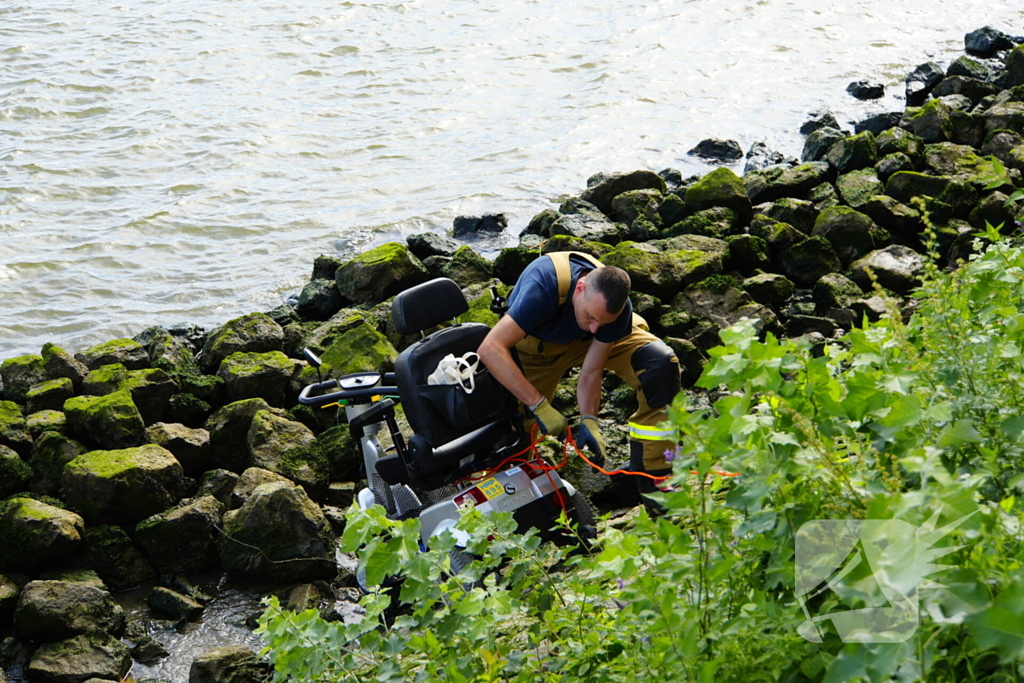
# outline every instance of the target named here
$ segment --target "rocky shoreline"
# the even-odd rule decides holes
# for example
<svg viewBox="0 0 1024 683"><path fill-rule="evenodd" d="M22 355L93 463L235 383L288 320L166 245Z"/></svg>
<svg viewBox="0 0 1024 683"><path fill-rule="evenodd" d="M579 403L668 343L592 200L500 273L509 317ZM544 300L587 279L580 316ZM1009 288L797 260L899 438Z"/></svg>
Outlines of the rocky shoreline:
<svg viewBox="0 0 1024 683"><path fill-rule="evenodd" d="M634 283L634 307L678 353L686 385L693 385L720 330L744 317L756 319L762 331L825 341L886 310L876 286L903 298L920 282L929 243L945 268L970 255L976 232L989 224L1015 231L1022 212L1011 198L1024 184L1024 49L1018 40L987 28L965 36L967 54L946 67L923 63L906 78L907 110L873 115L847 131L827 112L812 117L801 131L808 136L800 163L756 144L748 153L742 178L723 165L702 177L684 178L672 169L594 176L581 194L535 216L514 246L487 260L469 246L480 236L508 228L502 215L456 218L452 238L429 233L377 247L348 261L321 255L295 304L237 318L210 332L193 326L151 328L132 339L115 340L74 354L48 343L39 354L7 359L0 371L0 669L43 683L75 683L122 679L135 661L156 662L168 654L145 622L129 622L112 594L149 585L148 604L164 621L200 620L209 598L187 578L209 570L276 585L295 610L314 606L340 619L339 604L353 601L351 573L339 570L334 548L360 477L361 459L346 428L332 413L297 405L298 391L318 377L301 357L304 346L319 352L327 375L388 368L410 340L396 333L389 319L390 298L403 289L441 275L464 286L472 308L463 318L493 324L489 286L507 291L531 260L551 251L581 250L628 271ZM270 671L250 649L219 647L195 660L189 682L266 680ZM609 377L602 411L615 465L626 461L624 420L632 411L630 392ZM578 470L570 476L606 510L636 502L614 481ZM691 152L713 163L733 164L743 153L733 141L704 141ZM573 411L572 392L562 389L556 399L560 410ZM878 88L858 82L850 94L873 98Z"/></svg>

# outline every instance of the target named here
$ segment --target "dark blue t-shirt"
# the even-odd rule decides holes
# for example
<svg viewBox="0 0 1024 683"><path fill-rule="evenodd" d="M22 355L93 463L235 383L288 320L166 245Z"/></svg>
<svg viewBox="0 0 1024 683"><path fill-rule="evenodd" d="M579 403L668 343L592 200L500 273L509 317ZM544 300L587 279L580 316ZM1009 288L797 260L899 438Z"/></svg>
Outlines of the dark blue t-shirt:
<svg viewBox="0 0 1024 683"><path fill-rule="evenodd" d="M579 278L594 267L590 262L580 256L570 255L571 284L565 304L559 309L557 277L553 261L545 255L532 262L523 272L509 297L507 314L528 334L550 343L565 344L593 337L604 343L614 342L628 335L632 327L632 306L628 299L622 312L616 320L599 328L595 336L578 326L572 301L572 294Z"/></svg>

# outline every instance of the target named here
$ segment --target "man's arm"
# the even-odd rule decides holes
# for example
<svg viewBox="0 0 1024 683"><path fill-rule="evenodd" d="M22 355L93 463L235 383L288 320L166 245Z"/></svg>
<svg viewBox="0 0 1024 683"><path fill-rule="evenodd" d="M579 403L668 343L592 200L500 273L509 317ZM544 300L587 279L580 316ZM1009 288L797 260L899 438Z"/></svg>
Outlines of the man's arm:
<svg viewBox="0 0 1024 683"><path fill-rule="evenodd" d="M586 354L581 369L577 389L577 398L580 415L597 415L600 406L601 388L604 368L612 349L612 344L600 342L593 340Z"/></svg>
<svg viewBox="0 0 1024 683"><path fill-rule="evenodd" d="M480 345L478 355L493 376L526 406L534 406L544 397L528 380L516 364L510 350L527 335L510 315L504 315L491 330Z"/></svg>

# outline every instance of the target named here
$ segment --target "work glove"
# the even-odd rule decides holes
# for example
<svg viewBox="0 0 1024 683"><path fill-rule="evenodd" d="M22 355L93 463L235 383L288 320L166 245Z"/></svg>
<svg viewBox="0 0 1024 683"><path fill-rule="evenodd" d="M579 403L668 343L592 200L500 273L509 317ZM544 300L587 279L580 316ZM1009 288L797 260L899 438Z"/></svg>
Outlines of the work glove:
<svg viewBox="0 0 1024 683"><path fill-rule="evenodd" d="M600 431L599 423L596 417L591 415L583 415L576 436L576 443L578 448L588 448L592 454L591 462L599 467L603 467L605 460L605 441Z"/></svg>
<svg viewBox="0 0 1024 683"><path fill-rule="evenodd" d="M540 402L529 408L535 418L542 433L557 437L561 436L567 427L567 420L560 412L553 408L545 397Z"/></svg>

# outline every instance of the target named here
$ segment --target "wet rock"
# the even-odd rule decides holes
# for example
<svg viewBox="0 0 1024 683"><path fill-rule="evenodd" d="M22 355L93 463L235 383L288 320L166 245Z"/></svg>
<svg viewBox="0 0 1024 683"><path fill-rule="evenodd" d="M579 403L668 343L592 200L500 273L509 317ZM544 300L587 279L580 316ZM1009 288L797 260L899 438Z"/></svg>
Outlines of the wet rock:
<svg viewBox="0 0 1024 683"><path fill-rule="evenodd" d="M918 235L924 227L920 214L917 210L903 204L891 197L884 195L879 195L872 198L861 207L861 211L867 215L877 224L889 232L897 243L904 244L908 246L918 243Z"/></svg>
<svg viewBox="0 0 1024 683"><path fill-rule="evenodd" d="M809 201L786 197L775 201L770 204L758 206L758 212L777 222L785 223L804 233L810 233L820 211Z"/></svg>
<svg viewBox="0 0 1024 683"><path fill-rule="evenodd" d="M6 446L0 445L0 498L24 489L25 484L29 481L32 475L32 470L15 451Z"/></svg>
<svg viewBox="0 0 1024 683"><path fill-rule="evenodd" d="M801 125L799 132L804 135L809 135L818 130L825 128L832 128L838 131L841 127L833 114L827 111L820 111L811 114L807 121Z"/></svg>
<svg viewBox="0 0 1024 683"><path fill-rule="evenodd" d="M823 160L831 147L837 142L845 137L841 131L835 128L825 127L814 131L807 138L804 145L801 156L802 161L807 162L811 162Z"/></svg>
<svg viewBox="0 0 1024 683"><path fill-rule="evenodd" d="M958 94L949 94L939 98L935 101L947 105L951 111L951 121L954 125L954 133L949 135L949 139L953 142L955 133L955 124L957 114L966 114L973 108L973 102L966 95Z"/></svg>
<svg viewBox="0 0 1024 683"><path fill-rule="evenodd" d="M51 343L47 343L42 347L41 354L45 374L48 379L70 378L76 391L80 388L81 382L88 373L88 369L83 362L77 360L67 351Z"/></svg>
<svg viewBox="0 0 1024 683"><path fill-rule="evenodd" d="M709 237L694 235L685 235L657 241L656 243L676 264L681 284L685 286L695 283L717 273L721 273L729 253L729 246L725 241Z"/></svg>
<svg viewBox="0 0 1024 683"><path fill-rule="evenodd" d="M763 202L771 202L784 197L793 197L803 199L816 186L831 179L832 173L827 162L811 162L789 169L778 167L761 171L755 171L745 175L743 181L751 204L759 204Z"/></svg>
<svg viewBox="0 0 1024 683"><path fill-rule="evenodd" d="M674 194L668 194L663 200L659 208L659 215L661 220L661 224L665 226L671 226L681 221L689 215L689 211L686 206L685 202L680 195Z"/></svg>
<svg viewBox="0 0 1024 683"><path fill-rule="evenodd" d="M462 246L455 252L450 261L441 268L442 275L451 279L463 287L486 282L493 277L493 267L490 262L485 259L470 247Z"/></svg>
<svg viewBox="0 0 1024 683"><path fill-rule="evenodd" d="M667 188L664 180L656 174L648 171L636 171L626 174L617 174L603 177L597 182L590 186L582 193L581 198L597 207L601 212L607 215L611 214L612 210L611 201L617 196L627 191L643 189L654 189L664 194Z"/></svg>
<svg viewBox="0 0 1024 683"><path fill-rule="evenodd" d="M496 234L506 230L508 223L507 217L503 214L487 214L480 216L464 216L456 217L453 222L453 237L460 238L475 237L482 233L489 234Z"/></svg>
<svg viewBox="0 0 1024 683"><path fill-rule="evenodd" d="M913 172L899 172L892 175L886 183L886 194L904 204L909 204L913 198L919 196L940 197L953 181L950 177L936 176Z"/></svg>
<svg viewBox="0 0 1024 683"><path fill-rule="evenodd" d="M283 483L290 486L295 484L290 479L265 469L255 467L251 467L246 469L238 479L231 492L229 507L233 509L239 509L252 495L253 491L263 484L276 483Z"/></svg>
<svg viewBox="0 0 1024 683"><path fill-rule="evenodd" d="M225 505L212 496L205 496L145 519L136 526L135 533L137 543L152 565L162 574L199 572L217 566L219 557L217 548L218 532L225 510Z"/></svg>
<svg viewBox="0 0 1024 683"><path fill-rule="evenodd" d="M222 361L218 370L218 376L223 380L228 401L234 402L256 398L262 399L274 407L284 407L291 380L296 371L296 363L278 350L265 353L233 353Z"/></svg>
<svg viewBox="0 0 1024 683"><path fill-rule="evenodd" d="M314 434L303 424L285 419L266 411L260 411L254 415L247 437L248 445L251 456L250 465L277 473L300 485L315 499L323 499L326 494L329 470L329 464Z"/></svg>
<svg viewBox="0 0 1024 683"><path fill-rule="evenodd" d="M156 663L160 660L170 656L170 652L157 640L150 636L146 635L139 639L131 651L133 659L143 664L152 665Z"/></svg>
<svg viewBox="0 0 1024 683"><path fill-rule="evenodd" d="M752 214L751 203L745 183L728 168L719 168L708 174L687 188L684 198L687 209L691 212L696 212L715 207L724 207L735 211L741 223L748 223Z"/></svg>
<svg viewBox="0 0 1024 683"><path fill-rule="evenodd" d="M331 481L354 481L359 478L361 468L363 464L363 458L357 443L353 441L350 431L346 425L338 425L325 431L317 437L323 452L328 461Z"/></svg>
<svg viewBox="0 0 1024 683"><path fill-rule="evenodd" d="M33 439L37 439L43 432L52 431L62 434L66 433L66 416L62 411L50 410L43 410L30 414L26 419L26 424Z"/></svg>
<svg viewBox="0 0 1024 683"><path fill-rule="evenodd" d="M32 386L26 393L27 411L33 413L43 410L61 410L66 400L74 395L74 388L71 379L67 378L51 379Z"/></svg>
<svg viewBox="0 0 1024 683"><path fill-rule="evenodd" d="M514 285L528 265L539 256L536 250L529 250L519 246L502 249L494 261L494 275L504 283L510 285Z"/></svg>
<svg viewBox="0 0 1024 683"><path fill-rule="evenodd" d="M601 242L609 244L616 243L620 240L619 228L611 221L603 216L593 216L589 214L570 214L561 216L549 227L551 236L563 235L578 239Z"/></svg>
<svg viewBox="0 0 1024 683"><path fill-rule="evenodd" d="M693 148L686 153L691 156L696 156L706 161L714 163L728 164L743 158L743 153L739 143L734 140L727 140L711 138L700 142Z"/></svg>
<svg viewBox="0 0 1024 683"><path fill-rule="evenodd" d="M981 155L993 155L1005 164L1012 164L1011 155L1011 151L1024 143L1024 138L1019 134L1012 131L1001 130L997 131L993 131L987 135L980 150Z"/></svg>
<svg viewBox="0 0 1024 683"><path fill-rule="evenodd" d="M863 289L869 289L871 285L871 272L881 286L902 295L907 295L916 287L920 286L925 259L922 255L902 245L894 245L872 252L850 265L850 277Z"/></svg>
<svg viewBox="0 0 1024 683"><path fill-rule="evenodd" d="M845 90L857 99L861 100L878 99L884 96L884 84L871 82L866 80L861 80L850 83Z"/></svg>
<svg viewBox="0 0 1024 683"><path fill-rule="evenodd" d="M438 255L452 257L460 245L456 240L446 236L431 232L426 232L408 236L406 240L409 249L412 254L421 260L431 256ZM335 279L336 269L330 276L331 280Z"/></svg>
<svg viewBox="0 0 1024 683"><path fill-rule="evenodd" d="M115 637L99 631L92 631L63 641L41 645L31 658L27 671L30 680L42 683L81 683L91 678L121 680L131 667L131 656L128 648Z"/></svg>
<svg viewBox="0 0 1024 683"><path fill-rule="evenodd" d="M649 245L632 242L626 242L619 245L602 258L604 265L621 267L630 276L633 290L649 294L661 298L669 297L679 290L681 275L677 262L668 255Z"/></svg>
<svg viewBox="0 0 1024 683"><path fill-rule="evenodd" d="M986 97L997 93L1001 90L993 84L980 80L964 76L951 76L944 79L933 91L934 97L945 97L951 95L962 95L968 98L972 104L976 104Z"/></svg>
<svg viewBox="0 0 1024 683"><path fill-rule="evenodd" d="M819 212L825 209L840 205L840 200L837 191L833 185L827 181L816 186L807 194L807 198Z"/></svg>
<svg viewBox="0 0 1024 683"><path fill-rule="evenodd" d="M967 33L964 39L966 53L983 58L993 57L999 51L1011 49L1016 45L1010 36L989 26L986 26L980 29Z"/></svg>
<svg viewBox="0 0 1024 683"><path fill-rule="evenodd" d="M823 237L831 244L836 254L845 265L864 255L889 243L890 237L887 232L880 228L866 215L853 209L839 206L822 211L817 220L812 235Z"/></svg>
<svg viewBox="0 0 1024 683"><path fill-rule="evenodd" d="M855 125L855 133L858 134L865 132L870 132L876 136L887 130L897 126L902 118L902 112L883 112L870 115Z"/></svg>
<svg viewBox="0 0 1024 683"><path fill-rule="evenodd" d="M746 279L742 283L743 290L748 293L755 302L767 306L779 306L791 298L796 288L791 280L782 275L773 273L763 273Z"/></svg>
<svg viewBox="0 0 1024 683"><path fill-rule="evenodd" d="M375 370L388 372L399 354L387 337L380 332L370 321L360 322L362 318L354 317L355 324L346 323L338 326L328 335L322 336L319 328L310 339L308 345L318 352L323 363L320 372L326 376L338 376L354 372ZM315 371L307 368L299 374L299 382L310 382L316 375ZM337 315L332 321L339 320ZM330 322L323 328L329 328Z"/></svg>
<svg viewBox="0 0 1024 683"><path fill-rule="evenodd" d="M29 483L29 489L37 493L54 496L58 493L62 478L64 466L69 462L87 450L82 444L57 432L45 432L35 441L29 461L32 473Z"/></svg>
<svg viewBox="0 0 1024 683"><path fill-rule="evenodd" d="M687 184L686 180L678 169L672 168L665 168L658 172L658 174L666 183L667 191L671 192Z"/></svg>
<svg viewBox="0 0 1024 683"><path fill-rule="evenodd" d="M227 470L217 469L205 472L200 479L196 495L197 497L212 496L228 507L231 503L231 493L240 479L239 475Z"/></svg>
<svg viewBox="0 0 1024 683"><path fill-rule="evenodd" d="M38 580L30 582L22 589L13 618L19 634L24 639L40 642L50 642L67 639L97 629L119 638L125 630L125 613L107 590L79 582L49 581Z"/></svg>
<svg viewBox="0 0 1024 683"><path fill-rule="evenodd" d="M135 547L125 531L121 527L110 525L91 526L85 531L82 544L82 551L78 560L80 564L93 568L110 588L117 591L130 590L153 582L156 578L156 573L139 549Z"/></svg>
<svg viewBox="0 0 1024 683"><path fill-rule="evenodd" d="M660 224L661 220L658 210L663 198L663 193L655 189L631 190L616 196L612 201L612 213L611 218L622 223L631 224L639 217L643 216L653 223Z"/></svg>
<svg viewBox="0 0 1024 683"><path fill-rule="evenodd" d="M41 356L33 355L25 355L5 360L0 365L0 386L3 390L1 395L7 400L22 404L26 403L26 397L30 388L48 379Z"/></svg>
<svg viewBox="0 0 1024 683"><path fill-rule="evenodd" d="M13 613L17 603L20 589L17 583L9 577L0 574L0 623L7 623Z"/></svg>
<svg viewBox="0 0 1024 683"><path fill-rule="evenodd" d="M31 452L32 444L31 436L20 406L16 403L9 401L0 401L0 446L5 446L13 450L20 455L26 456Z"/></svg>
<svg viewBox="0 0 1024 683"><path fill-rule="evenodd" d="M1008 129L1024 135L1024 102L1011 101L991 107L982 114L985 124L985 131L990 131L1002 129Z"/></svg>
<svg viewBox="0 0 1024 683"><path fill-rule="evenodd" d="M934 62L928 62L918 66L906 77L905 88L906 102L908 106L920 106L926 101L930 92L943 79L943 72L940 66Z"/></svg>
<svg viewBox="0 0 1024 683"><path fill-rule="evenodd" d="M819 335L823 338L831 338L836 334L838 327L836 323L829 318L824 317L801 315L795 315L788 317L786 323L786 335L792 338L808 335Z"/></svg>
<svg viewBox="0 0 1024 683"><path fill-rule="evenodd" d="M189 597L163 587L155 587L147 598L147 604L153 609L167 616L176 621L195 620L199 618L204 609L202 605Z"/></svg>
<svg viewBox="0 0 1024 683"><path fill-rule="evenodd" d="M743 229L743 223L738 215L734 210L724 207L714 207L700 211L665 229L663 233L665 238L687 235L696 235L720 239L741 233Z"/></svg>
<svg viewBox="0 0 1024 683"><path fill-rule="evenodd" d="M84 364L91 370L107 365L119 363L129 370L137 370L149 367L149 356L147 351L140 343L130 339L118 339L96 345L76 354L75 358Z"/></svg>
<svg viewBox="0 0 1024 683"><path fill-rule="evenodd" d="M343 305L343 301L332 276L332 279L318 279L309 281L302 289L295 309L300 316L308 320L327 320L341 309Z"/></svg>
<svg viewBox="0 0 1024 683"><path fill-rule="evenodd" d="M337 269L344 263L343 259L335 255L328 255L320 254L314 260L312 272L310 278L311 280L324 279L333 280Z"/></svg>
<svg viewBox="0 0 1024 683"><path fill-rule="evenodd" d="M134 403L130 391L121 390L104 396L80 396L69 399L65 404L64 409L70 434L84 443L93 444L101 449L115 449L141 445L145 439L145 425L141 415Z"/></svg>
<svg viewBox="0 0 1024 683"><path fill-rule="evenodd" d="M162 447L171 452L181 465L186 476L193 476L204 472L209 465L210 439L209 433L203 429L191 429L182 424L170 423L155 423L146 429L146 437L148 442Z"/></svg>
<svg viewBox="0 0 1024 683"><path fill-rule="evenodd" d="M915 165L908 155L899 152L888 155L882 158L876 163L874 168L877 175L878 179L884 182L895 173L903 171L915 171Z"/></svg>
<svg viewBox="0 0 1024 683"><path fill-rule="evenodd" d="M791 157L787 157L781 153L770 149L764 142L755 142L747 152L743 172L745 174L751 171L764 169L780 165L791 166L795 166L798 162Z"/></svg>
<svg viewBox="0 0 1024 683"><path fill-rule="evenodd" d="M1024 84L1024 46L1013 49L1007 57L1006 62L1006 68L1009 84L1013 86L1018 86Z"/></svg>
<svg viewBox="0 0 1024 683"><path fill-rule="evenodd" d="M923 156L925 145L923 140L903 128L898 127L889 129L881 133L876 139L876 148L879 156L883 157L895 153L903 153L916 163Z"/></svg>
<svg viewBox="0 0 1024 683"><path fill-rule="evenodd" d="M116 363L102 366L92 371L87 375L82 384L82 390L84 394L92 396L104 396L119 390L124 382L130 377L129 372L122 364Z"/></svg>
<svg viewBox="0 0 1024 683"><path fill-rule="evenodd" d="M759 269L769 268L770 264L769 249L767 243L763 238L749 234L743 234L730 237L726 241L729 247L729 261L735 269L745 273L749 273Z"/></svg>
<svg viewBox="0 0 1024 683"><path fill-rule="evenodd" d="M249 455L247 438L254 414L262 410L267 410L271 407L263 399L255 398L232 403L216 411L204 426L210 437L210 451L211 461L214 466L236 472L240 472L248 466Z"/></svg>
<svg viewBox="0 0 1024 683"><path fill-rule="evenodd" d="M178 386L164 370L154 368L134 371L129 371L129 377L122 383L121 388L130 392L132 401L137 408L141 417L146 425L152 424L163 419L170 398L178 392Z"/></svg>
<svg viewBox="0 0 1024 683"><path fill-rule="evenodd" d="M179 393L169 399L165 418L166 422L183 424L191 428L197 428L203 425L210 415L212 411L210 404L192 394L186 393Z"/></svg>
<svg viewBox="0 0 1024 683"><path fill-rule="evenodd" d="M219 647L207 651L193 661L190 669L188 683L223 683L229 681L233 683L266 683L270 680L272 673L268 663L243 646L232 645Z"/></svg>
<svg viewBox="0 0 1024 683"><path fill-rule="evenodd" d="M611 245L574 238L567 236L562 235L555 236L543 243L540 247L540 254L543 255L559 251L581 251L601 260L614 249Z"/></svg>
<svg viewBox="0 0 1024 683"><path fill-rule="evenodd" d="M863 298L863 291L856 283L840 273L830 273L823 276L813 285L812 296L816 311L825 312L834 309L846 308L854 301Z"/></svg>
<svg viewBox="0 0 1024 683"><path fill-rule="evenodd" d="M783 252L793 245L806 239L807 235L797 230L792 226L786 223L775 221L766 217L764 221L755 221L750 228L750 234L764 239L769 248L769 255L773 260L777 260Z"/></svg>
<svg viewBox="0 0 1024 683"><path fill-rule="evenodd" d="M333 533L321 510L309 498L301 487L280 483L261 484L241 507L224 515L224 534L220 541L221 562L224 568L233 573L256 579L298 581L321 578L330 579L336 574Z"/></svg>
<svg viewBox="0 0 1024 683"><path fill-rule="evenodd" d="M871 198L884 193L884 184L879 180L878 176L873 168L866 168L842 175L837 178L836 185L837 190L843 202L854 209L858 209L868 202Z"/></svg>
<svg viewBox="0 0 1024 683"><path fill-rule="evenodd" d="M964 55L962 55L952 62L945 72L945 76L963 76L981 81L985 81L991 76L991 72L988 66L976 60Z"/></svg>
<svg viewBox="0 0 1024 683"><path fill-rule="evenodd" d="M942 100L933 100L920 107L908 107L900 122L900 126L921 139L927 143L941 142L949 139L953 131L951 118L952 108Z"/></svg>
<svg viewBox="0 0 1024 683"><path fill-rule="evenodd" d="M699 336L689 338L698 348L706 348L707 343L716 339L719 331L732 325L745 317L754 321L755 327L758 331L778 331L778 322L774 313L768 308L755 302L748 293L734 286L702 288L698 286L681 292L672 302L672 307L704 321L710 325L701 329Z"/></svg>
<svg viewBox="0 0 1024 683"><path fill-rule="evenodd" d="M274 351L281 351L284 335L281 326L263 313L254 313L231 320L208 337L199 356L199 363L204 373L215 374L223 360L234 353L264 353Z"/></svg>
<svg viewBox="0 0 1024 683"><path fill-rule="evenodd" d="M29 498L11 498L0 505L0 536L4 541L0 546L0 569L22 572L27 572L51 562L63 559L78 547L84 531L84 521L79 515Z"/></svg>
<svg viewBox="0 0 1024 683"><path fill-rule="evenodd" d="M549 232L550 226L560 215L558 212L551 209L546 209L541 212L532 218L520 236L521 241L528 236L534 236L542 238L550 237ZM520 246L526 246L521 243Z"/></svg>
<svg viewBox="0 0 1024 683"><path fill-rule="evenodd" d="M838 141L831 147L826 155L828 162L841 174L872 166L877 162L877 150L874 135L870 132L864 132L856 135L843 138Z"/></svg>
<svg viewBox="0 0 1024 683"><path fill-rule="evenodd" d="M970 225L982 231L987 225L1008 227L1014 225L1015 214L1012 209L1007 208L1008 196L1001 192L993 192L992 194L984 197L970 214L969 219Z"/></svg>
<svg viewBox="0 0 1024 683"><path fill-rule="evenodd" d="M79 456L65 465L62 480L66 503L91 521L123 519L133 524L172 506L184 495L186 486L181 466L170 452L156 445L148 444L137 448L103 451L93 451Z"/></svg>
<svg viewBox="0 0 1024 683"><path fill-rule="evenodd" d="M842 264L831 244L828 240L820 236L814 236L795 244L784 251L781 256L782 267L785 275L799 287L810 287L824 275L842 270Z"/></svg>

